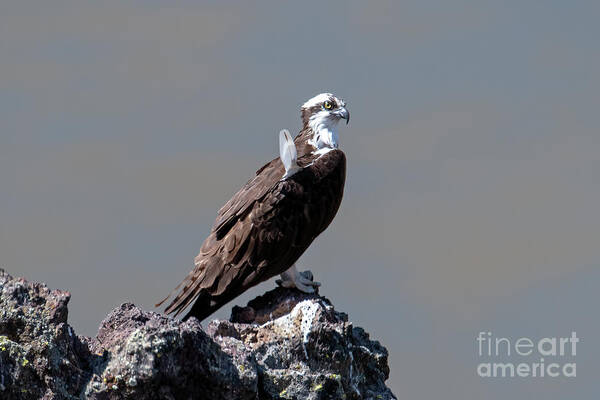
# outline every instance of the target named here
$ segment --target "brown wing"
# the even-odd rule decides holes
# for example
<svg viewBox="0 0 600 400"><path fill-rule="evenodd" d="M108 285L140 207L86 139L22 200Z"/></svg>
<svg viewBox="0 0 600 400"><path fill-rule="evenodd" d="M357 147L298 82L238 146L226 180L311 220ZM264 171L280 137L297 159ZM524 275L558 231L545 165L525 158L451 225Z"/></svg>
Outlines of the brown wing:
<svg viewBox="0 0 600 400"><path fill-rule="evenodd" d="M259 199L263 197L272 186L280 180L284 172L284 168L280 158L275 158L256 171L255 177L251 179L218 211L216 219L213 226L212 231L217 233L219 239L226 235L230 228L249 210L251 205ZM305 166L312 162L314 157L307 155L298 160L299 166Z"/></svg>
<svg viewBox="0 0 600 400"><path fill-rule="evenodd" d="M219 210L209 236L203 244L198 255L194 258L194 267L183 281L164 299L155 305L158 307L182 287L180 292L167 307L165 312L169 313L174 312L176 316L182 311L197 297L200 290L212 287L220 274L224 272L232 273L236 271L225 271L221 268L226 261L242 261L244 250L252 250L255 244L255 229L249 220L238 225L232 234L227 235L240 218L248 214L249 209L255 205L256 201L264 196L281 178L285 168L278 157L257 170L255 177L251 179ZM239 254L238 258L230 256L234 253ZM224 254L226 259L221 259Z"/></svg>
<svg viewBox="0 0 600 400"><path fill-rule="evenodd" d="M195 305L190 313L202 319L247 289L289 268L332 220L341 200L345 175L345 157L341 151L335 150L322 157L309 167L304 169L285 181L280 181L285 169L278 159L273 160L258 171L256 177L251 180L220 210L212 230L195 259L195 267L175 290L182 289L164 311L177 315L196 299ZM301 161L305 165L314 160L308 157Z"/></svg>
<svg viewBox="0 0 600 400"><path fill-rule="evenodd" d="M222 238L244 213L248 211L250 205L264 196L267 191L282 177L284 169L283 165L278 157L257 170L255 177L249 180L218 212L212 231L217 233L218 238Z"/></svg>

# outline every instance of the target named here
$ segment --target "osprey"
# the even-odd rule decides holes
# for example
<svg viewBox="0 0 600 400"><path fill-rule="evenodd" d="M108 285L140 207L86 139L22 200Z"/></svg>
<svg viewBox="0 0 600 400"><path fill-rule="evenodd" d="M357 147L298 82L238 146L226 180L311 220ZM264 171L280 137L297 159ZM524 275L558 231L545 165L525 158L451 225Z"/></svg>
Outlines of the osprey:
<svg viewBox="0 0 600 400"><path fill-rule="evenodd" d="M294 287L306 293L313 293L320 283L313 281L310 271L299 273L294 264L319 234L325 230L332 221L341 203L345 181L346 163L345 155L338 147L337 123L344 118L348 124L349 114L345 102L329 93L322 93L302 104L301 113L303 128L293 140L286 130L280 132L280 157L266 163L219 211L211 231L194 260L194 268L172 293L156 305L158 307L181 288L179 292L166 308L164 312L179 314L193 302L193 306L184 319L194 316L202 320L251 287L279 274L282 278L276 282L285 287Z"/></svg>

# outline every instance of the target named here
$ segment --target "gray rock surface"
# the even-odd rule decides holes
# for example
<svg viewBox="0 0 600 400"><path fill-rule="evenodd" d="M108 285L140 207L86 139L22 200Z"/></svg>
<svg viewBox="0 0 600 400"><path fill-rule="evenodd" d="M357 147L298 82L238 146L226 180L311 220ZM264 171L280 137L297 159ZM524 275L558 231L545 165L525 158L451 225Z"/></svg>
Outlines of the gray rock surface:
<svg viewBox="0 0 600 400"><path fill-rule="evenodd" d="M67 323L67 306L70 296L68 292L48 289L44 284L28 282L21 278L14 278L0 270L0 399L301 399L391 399L396 398L385 385L389 372L386 349L371 339L365 331L349 322L346 314L336 311L326 298L279 287L253 300L245 307L234 307L230 320L213 320L204 329L194 317L185 322L142 310L128 302L113 310L101 324L96 338L78 336Z"/></svg>

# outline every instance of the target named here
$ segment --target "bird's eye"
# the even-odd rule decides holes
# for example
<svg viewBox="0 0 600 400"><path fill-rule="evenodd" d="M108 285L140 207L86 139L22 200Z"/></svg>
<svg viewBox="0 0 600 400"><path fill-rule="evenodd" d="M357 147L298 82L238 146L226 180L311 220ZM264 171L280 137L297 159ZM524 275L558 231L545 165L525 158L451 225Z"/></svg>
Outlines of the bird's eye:
<svg viewBox="0 0 600 400"><path fill-rule="evenodd" d="M325 101L323 104L324 109L329 110L331 110L333 108L333 104L329 101Z"/></svg>

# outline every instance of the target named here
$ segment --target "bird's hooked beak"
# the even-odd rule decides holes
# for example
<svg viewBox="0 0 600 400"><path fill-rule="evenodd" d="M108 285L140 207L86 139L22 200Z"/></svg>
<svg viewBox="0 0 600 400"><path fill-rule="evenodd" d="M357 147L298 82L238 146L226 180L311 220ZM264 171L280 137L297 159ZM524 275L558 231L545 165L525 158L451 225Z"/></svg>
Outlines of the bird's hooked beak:
<svg viewBox="0 0 600 400"><path fill-rule="evenodd" d="M346 120L346 124L348 124L349 123L350 115L348 111L345 107L340 107L336 112L336 116L337 114L339 118L344 119Z"/></svg>

